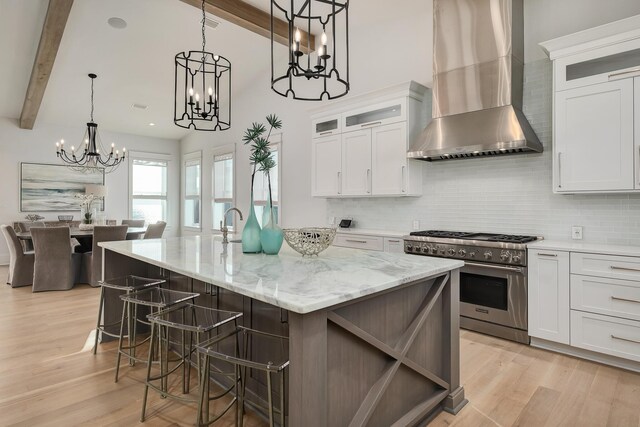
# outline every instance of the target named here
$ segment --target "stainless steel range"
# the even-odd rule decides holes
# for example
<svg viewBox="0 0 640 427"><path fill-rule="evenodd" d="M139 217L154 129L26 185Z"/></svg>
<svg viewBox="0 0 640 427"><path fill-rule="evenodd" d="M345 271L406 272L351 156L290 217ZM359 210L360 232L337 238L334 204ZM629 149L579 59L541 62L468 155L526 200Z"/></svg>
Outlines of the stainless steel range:
<svg viewBox="0 0 640 427"><path fill-rule="evenodd" d="M432 230L413 232L404 237L404 249L406 253L421 255L460 259L466 262L460 273L461 327L496 336L524 343L529 343L527 320L527 266L526 243L541 239L540 237L481 233L441 231Z"/></svg>

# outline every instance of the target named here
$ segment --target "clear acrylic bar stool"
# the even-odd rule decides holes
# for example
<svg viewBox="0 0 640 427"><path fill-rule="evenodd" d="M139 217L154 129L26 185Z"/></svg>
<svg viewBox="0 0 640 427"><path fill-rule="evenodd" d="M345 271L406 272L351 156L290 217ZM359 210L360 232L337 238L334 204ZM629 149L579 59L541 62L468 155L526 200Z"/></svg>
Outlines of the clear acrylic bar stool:
<svg viewBox="0 0 640 427"><path fill-rule="evenodd" d="M160 393L162 397L167 397L178 401L198 403L200 398L188 396L190 389L191 368L194 361L192 357L195 352L199 386L202 387L200 357L196 350L196 346L202 341L210 339L213 333L219 333L221 328L225 325L229 325L229 330L235 330L242 313L215 309L197 305L187 302L147 316L151 324L151 343L159 338L161 344L159 348L160 370L158 375L152 376L152 364L155 354L155 349L151 349L148 356L148 363L142 407L141 422L145 421L148 392L150 388ZM182 367L182 395L170 394L167 388L168 377ZM172 362L179 362L170 369L168 365L171 340L171 331L180 332L180 341L174 345L179 349L180 357ZM221 398L234 388L231 386L215 397ZM215 418L223 416L233 404L233 402ZM208 380L203 386L208 387Z"/></svg>
<svg viewBox="0 0 640 427"><path fill-rule="evenodd" d="M143 360L135 357L135 349L149 340L149 353L155 347L156 343L150 336L138 343L135 336L135 326L132 334L133 338L129 340L129 346L123 346L124 329L125 321L129 324L133 318L132 323L136 323L138 307L142 306L150 308L151 312L158 312L167 308L184 302L191 301L198 297L201 294L195 293L171 290L158 287L149 288L121 295L120 298L124 302L120 327L120 332L115 374L115 382L118 382L119 370L122 355L129 358L130 362L135 361L147 362L149 360ZM162 364L162 360L158 361Z"/></svg>
<svg viewBox="0 0 640 427"><path fill-rule="evenodd" d="M150 287L159 286L167 282L163 279L147 278L133 275L120 277L98 282L101 288L98 315L93 353L95 355L97 351L98 342L102 334L115 338L120 338L119 334L108 332L106 328L118 326L121 322L116 322L109 324L103 324L103 311L105 296L105 288L112 289L127 294ZM136 317L129 313L128 318L129 322L127 326L127 336L130 347L132 340L135 340L136 322ZM131 355L135 358L135 352ZM133 357L131 361L133 364Z"/></svg>
<svg viewBox="0 0 640 427"><path fill-rule="evenodd" d="M244 415L245 391L248 372L257 371L252 376L262 371L266 376L267 408L263 408L268 414L270 427L278 426L285 427L286 421L285 395L286 391L286 369L289 365L288 354L289 338L239 326L231 332L217 336L197 346L198 352L202 354L204 366L202 370L201 381L198 426L210 425L213 421L207 420L208 412L208 402L213 399L208 395L208 386L203 385L210 380L211 360L215 359L233 364L235 371L235 399L231 402L237 404L235 427L242 427ZM278 390L278 408L275 407L273 391L275 385ZM279 425L275 421L276 415L279 419ZM199 416L204 411L205 419Z"/></svg>

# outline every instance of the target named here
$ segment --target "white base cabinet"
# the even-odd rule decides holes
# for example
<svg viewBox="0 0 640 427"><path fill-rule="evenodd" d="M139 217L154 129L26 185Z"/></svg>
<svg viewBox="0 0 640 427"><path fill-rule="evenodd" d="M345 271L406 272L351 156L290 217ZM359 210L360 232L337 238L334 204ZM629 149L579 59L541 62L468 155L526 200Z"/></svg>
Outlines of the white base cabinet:
<svg viewBox="0 0 640 427"><path fill-rule="evenodd" d="M565 344L570 344L570 308L569 253L560 251L530 250L528 254L528 327L530 336Z"/></svg>

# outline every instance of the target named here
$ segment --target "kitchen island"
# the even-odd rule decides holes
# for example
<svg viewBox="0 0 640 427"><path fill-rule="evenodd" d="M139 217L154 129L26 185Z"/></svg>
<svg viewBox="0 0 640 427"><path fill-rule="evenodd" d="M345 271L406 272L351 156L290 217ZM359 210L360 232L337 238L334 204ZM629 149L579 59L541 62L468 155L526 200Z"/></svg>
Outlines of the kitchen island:
<svg viewBox="0 0 640 427"><path fill-rule="evenodd" d="M456 414L466 402L459 374L459 269L464 263L455 260L331 247L316 257L304 258L285 245L278 256L259 254L243 254L240 243L222 244L220 237L204 236L100 243L103 249L103 277L107 279L132 274L166 278L168 288L200 292L197 304L243 312L244 326L289 336L288 397L289 426L365 426L415 425L435 415L441 408ZM106 323L119 319L122 307L117 294L108 294L104 309ZM256 400L264 395L264 384L247 385Z"/></svg>

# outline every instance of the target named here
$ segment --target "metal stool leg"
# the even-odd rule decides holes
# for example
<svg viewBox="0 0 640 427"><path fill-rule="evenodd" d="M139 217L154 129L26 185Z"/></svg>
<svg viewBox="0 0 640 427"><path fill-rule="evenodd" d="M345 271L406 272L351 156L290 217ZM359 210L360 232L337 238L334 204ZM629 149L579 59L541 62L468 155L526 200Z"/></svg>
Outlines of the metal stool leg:
<svg viewBox="0 0 640 427"><path fill-rule="evenodd" d="M151 376L151 369L154 353L154 348L153 343L155 334L157 333L156 328L154 323L152 321L151 328L150 344L148 358L147 372L144 391L141 416L140 421L143 422L145 421L146 406L147 402L149 384Z"/></svg>
<svg viewBox="0 0 640 427"><path fill-rule="evenodd" d="M274 419L272 395L271 373L270 371L266 371L267 381L268 406L269 423L270 427L274 427Z"/></svg>
<svg viewBox="0 0 640 427"><path fill-rule="evenodd" d="M97 353L97 347L100 334L102 318L102 314L104 302L104 288L105 287L101 286L100 299L99 303L98 318L96 328L95 338L93 350L93 354L96 355Z"/></svg>
<svg viewBox="0 0 640 427"><path fill-rule="evenodd" d="M281 423L281 427L286 427L285 414L285 370L280 371L280 411L281 417L280 419Z"/></svg>
<svg viewBox="0 0 640 427"><path fill-rule="evenodd" d="M115 381L117 384L118 380L119 370L121 360L122 348L123 335L124 331L125 318L127 314L129 304L128 302L124 302L122 315L120 327L120 332L118 348L117 354L117 358L115 374Z"/></svg>
<svg viewBox="0 0 640 427"><path fill-rule="evenodd" d="M137 343L137 338L136 334L137 330L137 318L138 306L136 303L133 307L133 310L130 309L130 313L132 310L132 318L129 319L128 332L130 339L129 341L131 346L130 353L134 358L130 358L130 366L135 366L136 349Z"/></svg>

